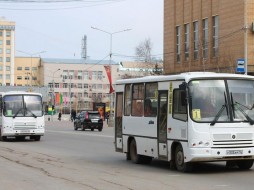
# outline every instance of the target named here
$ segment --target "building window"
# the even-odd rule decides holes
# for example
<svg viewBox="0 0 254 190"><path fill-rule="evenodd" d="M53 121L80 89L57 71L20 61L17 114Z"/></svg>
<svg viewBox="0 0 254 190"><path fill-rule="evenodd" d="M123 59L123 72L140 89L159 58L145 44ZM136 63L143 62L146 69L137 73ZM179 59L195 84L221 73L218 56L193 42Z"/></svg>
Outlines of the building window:
<svg viewBox="0 0 254 190"><path fill-rule="evenodd" d="M189 39L190 29L190 25L189 24L185 24L184 26L185 30L185 44L184 42L185 48L185 61L188 61L189 59Z"/></svg>
<svg viewBox="0 0 254 190"><path fill-rule="evenodd" d="M81 80L82 78L82 71L78 71L78 79Z"/></svg>
<svg viewBox="0 0 254 190"><path fill-rule="evenodd" d="M25 80L30 80L29 76L25 76Z"/></svg>
<svg viewBox="0 0 254 190"><path fill-rule="evenodd" d="M88 80L89 79L89 75L88 71L84 71L84 80Z"/></svg>
<svg viewBox="0 0 254 190"><path fill-rule="evenodd" d="M48 87L51 88L53 88L53 84L52 83L48 83Z"/></svg>
<svg viewBox="0 0 254 190"><path fill-rule="evenodd" d="M10 79L10 74L7 74L6 77L6 79Z"/></svg>
<svg viewBox="0 0 254 190"><path fill-rule="evenodd" d="M62 75L63 77L63 79L67 79L68 77L68 73L67 75L68 71L64 70Z"/></svg>
<svg viewBox="0 0 254 190"><path fill-rule="evenodd" d="M177 59L177 63L180 63L181 61L181 55L180 57L181 53L181 35L180 26L177 26L176 29L176 49Z"/></svg>
<svg viewBox="0 0 254 190"><path fill-rule="evenodd" d="M55 83L55 88L59 88L59 83Z"/></svg>
<svg viewBox="0 0 254 190"><path fill-rule="evenodd" d="M194 47L193 45L194 49L194 60L198 60L199 54L199 32L198 25L198 21L197 21L193 23L193 33L194 31L193 36L193 37Z"/></svg>
<svg viewBox="0 0 254 190"><path fill-rule="evenodd" d="M10 40L6 40L6 45L11 45Z"/></svg>
<svg viewBox="0 0 254 190"><path fill-rule="evenodd" d="M69 70L69 75L70 79L74 79L74 71L72 69L70 72Z"/></svg>
<svg viewBox="0 0 254 190"><path fill-rule="evenodd" d="M67 83L63 83L63 88L68 88L68 84Z"/></svg>
<svg viewBox="0 0 254 190"><path fill-rule="evenodd" d="M97 73L98 72L94 71L92 73L92 80L97 80Z"/></svg>
<svg viewBox="0 0 254 190"><path fill-rule="evenodd" d="M6 57L6 62L10 62L10 57Z"/></svg>
<svg viewBox="0 0 254 190"><path fill-rule="evenodd" d="M37 71L37 67L32 67L33 72L34 71Z"/></svg>
<svg viewBox="0 0 254 190"><path fill-rule="evenodd" d="M96 89L96 84L92 84L92 88L93 90Z"/></svg>
<svg viewBox="0 0 254 190"><path fill-rule="evenodd" d="M88 89L88 84L84 84L84 89Z"/></svg>
<svg viewBox="0 0 254 190"><path fill-rule="evenodd" d="M0 67L0 71L2 71L3 70L1 64Z"/></svg>
<svg viewBox="0 0 254 190"><path fill-rule="evenodd" d="M6 49L6 54L11 54L11 50L10 49Z"/></svg>
<svg viewBox="0 0 254 190"><path fill-rule="evenodd" d="M213 19L213 55L214 57L218 57L218 48L219 32L219 16L214 16Z"/></svg>
<svg viewBox="0 0 254 190"><path fill-rule="evenodd" d="M22 76L17 76L17 80L22 80Z"/></svg>
<svg viewBox="0 0 254 190"><path fill-rule="evenodd" d="M2 79L2 74L0 74L0 79Z"/></svg>
<svg viewBox="0 0 254 190"><path fill-rule="evenodd" d="M84 98L88 98L88 93L86 92L84 92Z"/></svg>
<svg viewBox="0 0 254 190"><path fill-rule="evenodd" d="M78 83L78 88L81 89L82 89L82 83Z"/></svg>
<svg viewBox="0 0 254 190"><path fill-rule="evenodd" d="M22 67L17 67L17 70L22 70Z"/></svg>
<svg viewBox="0 0 254 190"><path fill-rule="evenodd" d="M2 31L0 31L0 36L2 36Z"/></svg>
<svg viewBox="0 0 254 190"><path fill-rule="evenodd" d="M32 80L37 80L37 77L32 77Z"/></svg>
<svg viewBox="0 0 254 190"><path fill-rule="evenodd" d="M10 66L6 66L6 71L10 71Z"/></svg>
<svg viewBox="0 0 254 190"><path fill-rule="evenodd" d="M2 57L0 57L0 62L2 62Z"/></svg>
<svg viewBox="0 0 254 190"><path fill-rule="evenodd" d="M102 71L98 71L98 80L102 80L103 78L102 73L103 75Z"/></svg>
<svg viewBox="0 0 254 190"><path fill-rule="evenodd" d="M30 67L25 67L26 72L27 71L30 70Z"/></svg>
<svg viewBox="0 0 254 190"><path fill-rule="evenodd" d="M208 58L208 46L209 40L208 25L208 18L204 19L203 20L203 57L204 59Z"/></svg>
<svg viewBox="0 0 254 190"><path fill-rule="evenodd" d="M78 93L78 99L81 99L82 97L82 93Z"/></svg>
<svg viewBox="0 0 254 190"><path fill-rule="evenodd" d="M98 84L97 87L98 89L102 89L102 84Z"/></svg>
<svg viewBox="0 0 254 190"><path fill-rule="evenodd" d="M2 40L0 40L0 45L2 45Z"/></svg>
<svg viewBox="0 0 254 190"><path fill-rule="evenodd" d="M6 34L7 37L10 37L11 36L11 32L9 31L7 31Z"/></svg>

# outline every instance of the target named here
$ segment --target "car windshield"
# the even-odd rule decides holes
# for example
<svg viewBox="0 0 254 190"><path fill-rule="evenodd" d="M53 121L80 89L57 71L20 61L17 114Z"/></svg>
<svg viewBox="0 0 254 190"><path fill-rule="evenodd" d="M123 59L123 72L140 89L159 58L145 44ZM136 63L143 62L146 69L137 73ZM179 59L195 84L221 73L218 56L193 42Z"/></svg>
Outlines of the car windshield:
<svg viewBox="0 0 254 190"><path fill-rule="evenodd" d="M189 83L190 103L191 113L191 117L194 121L199 122L211 122L211 125L213 125L217 122L249 122L253 125L254 115L253 103L254 101L254 81L250 80L194 80ZM227 90L226 85L228 88Z"/></svg>
<svg viewBox="0 0 254 190"><path fill-rule="evenodd" d="M42 100L41 96L35 95L8 95L3 97L3 103L4 115L8 117L36 117L41 116L43 115L42 106Z"/></svg>

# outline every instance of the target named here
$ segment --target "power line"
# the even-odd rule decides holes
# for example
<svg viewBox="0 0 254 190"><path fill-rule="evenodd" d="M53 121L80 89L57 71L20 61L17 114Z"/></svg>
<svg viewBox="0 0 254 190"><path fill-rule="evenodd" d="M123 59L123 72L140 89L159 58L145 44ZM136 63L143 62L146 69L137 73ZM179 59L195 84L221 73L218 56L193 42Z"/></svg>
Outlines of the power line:
<svg viewBox="0 0 254 190"><path fill-rule="evenodd" d="M60 10L64 10L77 9L91 7L106 5L125 1L127 0L106 0L88 1L79 1L67 0L65 1L63 0L65 4L65 7L61 7L51 8L52 6L49 8L39 8L35 7L31 8L13 8L13 5L10 6L12 7L5 7L1 6L0 8L1 10L5 10L26 11L41 11ZM57 4L60 4L60 0L59 2L53 1L55 2L39 2L35 1L31 2L22 2L18 1L12 2L14 1L8 3L24 4L47 4L52 3L51 4L55 3L57 7ZM77 6L67 6L66 7L67 3L81 3L81 5ZM0 0L0 4L4 2L1 0ZM7 3L5 0L4 3L6 3ZM63 1L61 4L62 5Z"/></svg>

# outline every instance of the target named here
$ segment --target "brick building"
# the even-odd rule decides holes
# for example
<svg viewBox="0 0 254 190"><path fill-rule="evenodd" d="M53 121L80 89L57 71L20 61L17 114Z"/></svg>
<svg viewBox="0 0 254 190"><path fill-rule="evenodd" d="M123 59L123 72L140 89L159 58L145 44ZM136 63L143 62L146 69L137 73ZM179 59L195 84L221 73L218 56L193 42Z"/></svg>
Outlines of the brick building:
<svg viewBox="0 0 254 190"><path fill-rule="evenodd" d="M239 0L235 1L231 0L164 0L164 70L165 74L169 74L192 71L204 71L227 72L232 73L236 72L237 63L239 59L245 59L245 69L249 74L254 75L254 35L253 31L254 13L254 0Z"/></svg>

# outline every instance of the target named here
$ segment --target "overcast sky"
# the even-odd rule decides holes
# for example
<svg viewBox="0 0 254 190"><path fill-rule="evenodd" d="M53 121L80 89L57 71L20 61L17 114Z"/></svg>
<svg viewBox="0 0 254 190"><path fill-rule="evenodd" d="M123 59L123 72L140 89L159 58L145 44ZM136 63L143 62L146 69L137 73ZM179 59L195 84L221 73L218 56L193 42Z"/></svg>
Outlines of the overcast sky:
<svg viewBox="0 0 254 190"><path fill-rule="evenodd" d="M31 55L43 51L47 52L39 54L43 58L81 58L81 40L85 34L87 37L87 53L90 59L96 59L100 60L105 58L109 54L110 48L110 35L93 29L92 30L91 26L98 28L111 33L127 29L131 29L131 31L124 32L113 35L112 46L113 60L118 61L133 61L133 56L135 56L135 48L144 40L150 38L153 45L152 54L158 58L162 57L163 51L163 0L70 0L53 0L62 2L54 3L50 0L29 0L35 2L27 3L21 0L9 0L9 4L6 1L0 0L0 16L6 18L7 20L16 22L16 56L28 56L17 51L26 52ZM42 1L45 3L37 3ZM23 3L17 3L18 1Z"/></svg>

